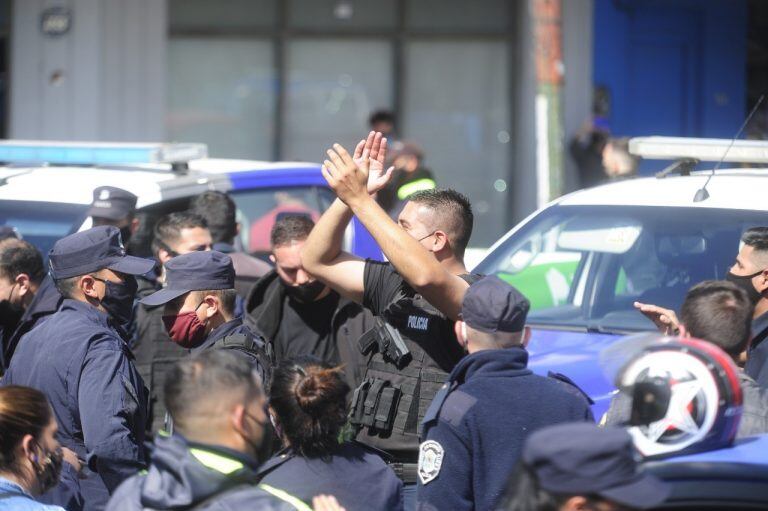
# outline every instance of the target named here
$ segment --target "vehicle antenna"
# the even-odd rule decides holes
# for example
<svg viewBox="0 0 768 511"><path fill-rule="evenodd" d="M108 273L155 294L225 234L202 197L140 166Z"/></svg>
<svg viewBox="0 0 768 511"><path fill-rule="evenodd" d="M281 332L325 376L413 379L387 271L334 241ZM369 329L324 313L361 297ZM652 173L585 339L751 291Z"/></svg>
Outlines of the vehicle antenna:
<svg viewBox="0 0 768 511"><path fill-rule="evenodd" d="M725 151L721 159L713 169L701 189L698 189L693 199L694 202L701 202L709 198L709 194L707 190L707 186L714 175L724 161L728 153L745 128L756 112L766 95L762 94L756 103Z"/></svg>

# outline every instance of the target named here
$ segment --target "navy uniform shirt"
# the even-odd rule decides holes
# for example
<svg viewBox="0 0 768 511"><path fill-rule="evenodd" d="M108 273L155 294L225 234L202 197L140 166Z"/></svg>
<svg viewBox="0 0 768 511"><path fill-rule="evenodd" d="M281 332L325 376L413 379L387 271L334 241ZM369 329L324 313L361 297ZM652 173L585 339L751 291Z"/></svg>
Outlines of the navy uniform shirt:
<svg viewBox="0 0 768 511"><path fill-rule="evenodd" d="M306 502L311 502L312 498L319 494L326 494L335 496L342 507L349 511L402 511L402 483L377 453L357 442L348 442L338 446L335 451L322 458L306 458L298 455L287 449L262 465L259 471L260 483L276 488Z"/></svg>
<svg viewBox="0 0 768 511"><path fill-rule="evenodd" d="M59 426L58 438L62 444L87 462L82 479L66 463L59 486L45 496L45 500L69 509L102 509L112 491L124 480L142 468L144 460L143 446L147 401L146 389L132 361L132 356L123 336L109 323L107 314L86 303L65 298L57 312L22 338L3 381L4 385L24 385L39 389L49 399Z"/></svg>
<svg viewBox="0 0 768 511"><path fill-rule="evenodd" d="M535 375L527 367L528 354L522 347L480 351L466 356L452 372L446 387L438 395L425 416L423 436L427 439L420 445L418 476L418 510L493 510L498 503L509 477L519 458L524 440L532 431L548 425L563 422L593 420L589 403L577 388L558 380Z"/></svg>

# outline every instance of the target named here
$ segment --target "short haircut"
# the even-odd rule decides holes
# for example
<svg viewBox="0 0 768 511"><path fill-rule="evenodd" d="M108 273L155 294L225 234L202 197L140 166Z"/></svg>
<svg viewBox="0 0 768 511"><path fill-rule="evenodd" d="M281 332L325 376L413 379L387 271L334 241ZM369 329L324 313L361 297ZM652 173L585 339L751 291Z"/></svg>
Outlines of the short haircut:
<svg viewBox="0 0 768 511"><path fill-rule="evenodd" d="M754 227L745 231L740 240L746 245L752 247L758 257L763 260L768 259L768 227Z"/></svg>
<svg viewBox="0 0 768 511"><path fill-rule="evenodd" d="M237 233L236 208L235 203L229 195L225 193L217 191L207 191L202 194L195 197L191 202L190 211L198 214L206 220L212 237L213 243L232 243Z"/></svg>
<svg viewBox="0 0 768 511"><path fill-rule="evenodd" d="M185 358L172 366L164 383L164 397L167 408L174 422L174 428L184 435L196 432L195 428L202 421L210 421L221 415L223 408L257 398L263 394L260 378L246 358L235 354L229 350L216 349L204 351L197 355Z"/></svg>
<svg viewBox="0 0 768 511"><path fill-rule="evenodd" d="M316 224L308 215L288 215L276 221L272 228L270 235L270 242L273 249L281 246L288 245L296 241L305 241Z"/></svg>
<svg viewBox="0 0 768 511"><path fill-rule="evenodd" d="M458 257L462 259L472 233L474 218L470 202L463 194L451 189L432 189L417 192L410 196L407 200L427 207L435 212L436 223L433 227L439 228L448 234L454 253Z"/></svg>
<svg viewBox="0 0 768 511"><path fill-rule="evenodd" d="M79 280L81 276L76 276L67 278L54 280L55 285L60 294L65 298L73 298L73 294Z"/></svg>
<svg viewBox="0 0 768 511"><path fill-rule="evenodd" d="M162 248L166 249L179 240L183 229L200 228L208 228L208 224L204 217L196 213L189 211L171 213L160 218L155 225L154 229L153 250L156 253Z"/></svg>
<svg viewBox="0 0 768 511"><path fill-rule="evenodd" d="M726 281L704 281L691 288L688 292L681 309L681 322L691 336L708 341L716 345L735 358L745 350L750 339L753 307L745 292L733 283Z"/></svg>
<svg viewBox="0 0 768 511"><path fill-rule="evenodd" d="M377 110L371 113L369 117L369 126L372 127L376 124L384 122L392 124L394 127L395 121L395 115L391 111L382 109L381 110Z"/></svg>
<svg viewBox="0 0 768 511"><path fill-rule="evenodd" d="M0 276L12 282L18 275L23 274L28 275L31 281L37 284L41 282L45 275L45 271L41 254L32 244L27 241L13 238L6 238L0 242Z"/></svg>
<svg viewBox="0 0 768 511"><path fill-rule="evenodd" d="M201 301L206 295L211 295L217 297L220 301L223 312L230 316L234 316L236 306L237 292L235 289L221 289L217 290L200 290L194 291Z"/></svg>

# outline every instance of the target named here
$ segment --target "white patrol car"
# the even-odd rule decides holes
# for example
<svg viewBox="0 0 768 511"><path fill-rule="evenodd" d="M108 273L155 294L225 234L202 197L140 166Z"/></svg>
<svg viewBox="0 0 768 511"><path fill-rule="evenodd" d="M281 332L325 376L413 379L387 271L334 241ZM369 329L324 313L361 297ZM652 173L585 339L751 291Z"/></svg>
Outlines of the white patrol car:
<svg viewBox="0 0 768 511"><path fill-rule="evenodd" d="M485 274L495 274L519 288L533 304L527 319L534 331L529 347L532 368L540 372L555 371L568 375L596 401L595 416L602 416L614 386L604 378L596 362L600 351L626 333L655 329L654 325L632 306L637 301L678 310L689 287L706 279L723 279L735 261L742 233L752 226L768 226L768 203L764 191L768 185L768 171L754 166L768 163L768 142L738 141L728 150L731 141L649 137L631 140L630 150L641 157L653 159L680 159L654 177L623 180L566 195L531 215L496 243L474 271ZM700 161L717 162L724 156L732 169L690 171Z"/></svg>
<svg viewBox="0 0 768 511"><path fill-rule="evenodd" d="M138 255L149 256L153 225L156 219L168 213L187 209L192 198L208 190L227 192L234 198L241 227L238 244L252 254L265 257L269 247L269 233L275 220L285 214L305 214L315 219L329 206L335 197L324 181L318 164L295 162L271 162L208 158L206 145L199 144L157 144L27 141L1 141L0 149L0 225L11 226L46 254L56 240L68 234L90 226L86 213L93 198L93 190L100 186L115 186L136 194L141 228L132 238L130 249ZM350 227L345 239L347 248L364 257L381 258L380 252L369 235L357 222Z"/></svg>

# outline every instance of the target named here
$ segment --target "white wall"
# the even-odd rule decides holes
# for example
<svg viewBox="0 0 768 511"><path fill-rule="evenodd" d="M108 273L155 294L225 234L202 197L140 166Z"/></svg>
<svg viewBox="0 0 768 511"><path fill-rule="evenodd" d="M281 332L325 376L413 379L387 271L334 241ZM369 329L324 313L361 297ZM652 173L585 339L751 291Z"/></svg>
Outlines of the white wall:
<svg viewBox="0 0 768 511"><path fill-rule="evenodd" d="M144 141L162 140L165 136L166 14L165 0L14 0L13 7L11 54L10 120L9 133L10 138L81 140ZM67 6L73 14L70 32L58 37L45 36L40 30L41 14L49 6ZM59 72L62 77L59 83L52 83L51 76Z"/></svg>

